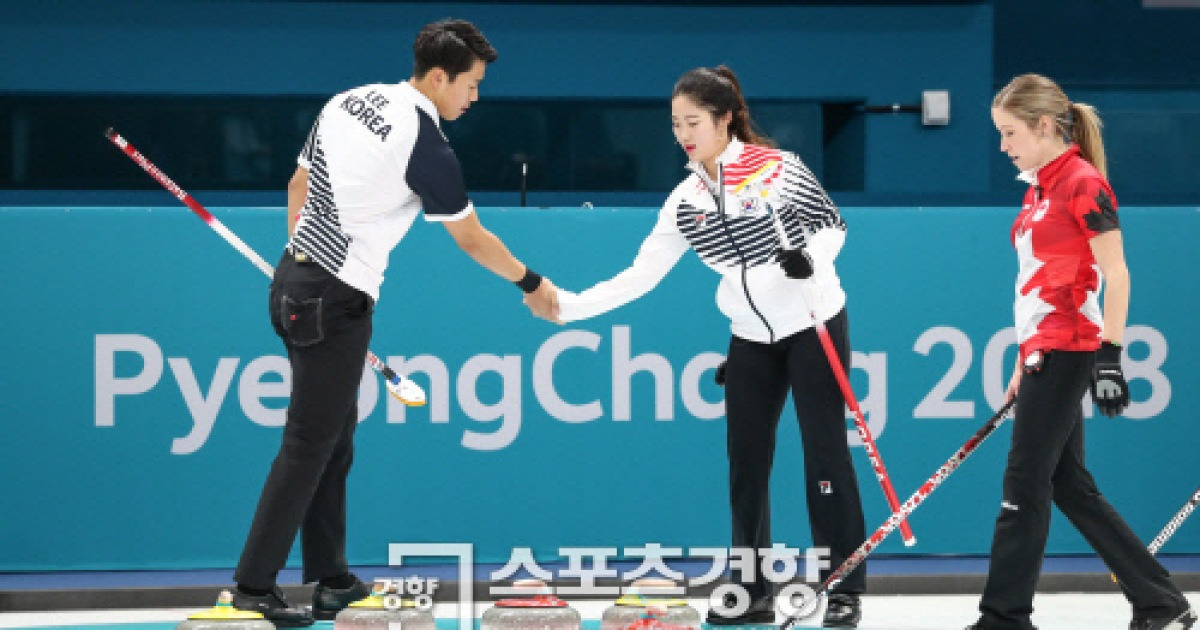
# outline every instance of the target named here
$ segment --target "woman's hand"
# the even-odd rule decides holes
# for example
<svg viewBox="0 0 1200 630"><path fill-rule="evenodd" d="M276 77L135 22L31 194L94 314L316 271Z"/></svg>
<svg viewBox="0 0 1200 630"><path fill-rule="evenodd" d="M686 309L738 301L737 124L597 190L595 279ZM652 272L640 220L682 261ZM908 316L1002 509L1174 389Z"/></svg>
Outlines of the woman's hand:
<svg viewBox="0 0 1200 630"><path fill-rule="evenodd" d="M1019 360L1015 368L1007 389L1005 401L1007 402L1012 400L1017 396L1022 375L1022 371Z"/></svg>

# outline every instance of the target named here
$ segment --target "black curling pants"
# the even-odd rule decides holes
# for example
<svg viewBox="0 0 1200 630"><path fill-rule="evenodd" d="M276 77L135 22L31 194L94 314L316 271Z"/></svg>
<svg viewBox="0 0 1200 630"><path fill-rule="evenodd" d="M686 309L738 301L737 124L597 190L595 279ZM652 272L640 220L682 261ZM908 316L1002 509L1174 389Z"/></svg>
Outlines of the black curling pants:
<svg viewBox="0 0 1200 630"><path fill-rule="evenodd" d="M804 480L813 545L830 549L832 567L837 568L865 540L865 527L857 480L848 446L844 399L815 330L811 328L769 345L732 337L727 358L726 379L727 443L733 546L758 550L771 548L769 486L778 423L789 391L793 394L804 450ZM850 366L848 319L844 310L825 323L844 366ZM754 599L773 594L774 588L759 570L752 577L734 569L733 581L745 584ZM865 591L865 562L836 587L835 592L860 593ZM830 571L825 569L820 575L823 580Z"/></svg>
<svg viewBox="0 0 1200 630"><path fill-rule="evenodd" d="M1093 352L1052 351L1039 372L1021 376L1011 447L1003 485L1003 501L995 528L988 579L980 604L984 628L1029 630L1033 601L1050 525L1050 509L1052 500L1115 574L1136 615L1150 617L1169 617L1187 608L1187 600L1171 582L1168 573L1147 550L1145 545L1100 493L1084 462L1084 429L1081 401L1088 386L1094 359Z"/></svg>
<svg viewBox="0 0 1200 630"><path fill-rule="evenodd" d="M344 574L348 569L345 555L346 523L346 481L353 459L353 436L357 422L357 392L363 372L372 326L373 301L368 295L345 284L316 264L298 264L290 254L284 254L271 285L269 310L273 327L284 341L292 370L292 391L280 448L267 477L234 578L240 584L255 588L271 588L278 571L283 568L297 533L301 533L304 582Z"/></svg>

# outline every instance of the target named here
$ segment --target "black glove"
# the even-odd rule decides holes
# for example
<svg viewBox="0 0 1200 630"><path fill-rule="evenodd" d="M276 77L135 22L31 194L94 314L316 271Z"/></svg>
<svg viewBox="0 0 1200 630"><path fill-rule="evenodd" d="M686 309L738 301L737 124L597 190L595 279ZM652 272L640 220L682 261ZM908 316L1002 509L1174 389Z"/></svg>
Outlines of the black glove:
<svg viewBox="0 0 1200 630"><path fill-rule="evenodd" d="M1099 410L1106 416L1114 417L1120 414L1129 406L1130 400L1128 386L1124 377L1120 363L1121 347L1105 340L1096 352L1092 377L1091 394Z"/></svg>
<svg viewBox="0 0 1200 630"><path fill-rule="evenodd" d="M721 386L724 386L726 379L726 361L722 361L716 369L714 379L717 384Z"/></svg>
<svg viewBox="0 0 1200 630"><path fill-rule="evenodd" d="M813 273L813 263L811 257L803 247L793 249L777 249L776 256L787 277L794 279L806 279L811 277Z"/></svg>

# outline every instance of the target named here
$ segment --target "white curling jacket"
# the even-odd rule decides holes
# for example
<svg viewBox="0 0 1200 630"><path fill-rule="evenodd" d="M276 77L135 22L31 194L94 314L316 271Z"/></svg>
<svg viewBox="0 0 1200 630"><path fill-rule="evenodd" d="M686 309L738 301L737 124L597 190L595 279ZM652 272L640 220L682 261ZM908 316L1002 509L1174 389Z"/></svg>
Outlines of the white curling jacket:
<svg viewBox="0 0 1200 630"><path fill-rule="evenodd" d="M560 318L565 322L590 318L635 300L655 288L689 248L694 249L704 264L723 276L716 293L717 306L730 320L733 335L756 342L772 343L815 325L811 313L825 322L844 308L846 298L833 264L844 242L846 228L838 210L811 172L793 153L735 141L716 159L724 182L719 186L709 178L700 163L688 163L691 174L675 188L660 211L656 225L643 242L630 268L580 293L559 290ZM806 281L787 278L775 257L782 242L773 212L778 216L791 247L803 246L813 259L814 275Z"/></svg>

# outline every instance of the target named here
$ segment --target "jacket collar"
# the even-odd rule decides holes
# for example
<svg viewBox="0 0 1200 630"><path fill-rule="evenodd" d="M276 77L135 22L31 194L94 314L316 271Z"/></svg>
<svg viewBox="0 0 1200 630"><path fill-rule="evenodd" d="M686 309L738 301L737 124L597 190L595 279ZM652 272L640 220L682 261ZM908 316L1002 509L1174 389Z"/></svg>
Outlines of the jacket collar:
<svg viewBox="0 0 1200 630"><path fill-rule="evenodd" d="M716 161L719 166L735 163L741 155L746 144L734 137L723 152L717 156ZM712 182L702 164L694 160L687 163L686 168L700 177L705 182Z"/></svg>
<svg viewBox="0 0 1200 630"><path fill-rule="evenodd" d="M414 87L407 80L399 84L400 90L407 93L416 105L430 117L440 131L441 118L434 103L426 96Z"/></svg>
<svg viewBox="0 0 1200 630"><path fill-rule="evenodd" d="M1036 170L1025 171L1020 173L1017 178L1031 185L1046 187L1052 186L1063 173L1067 163L1071 161L1073 157L1080 155L1081 151L1077 144L1072 143L1062 154Z"/></svg>

